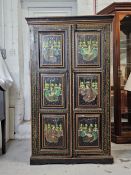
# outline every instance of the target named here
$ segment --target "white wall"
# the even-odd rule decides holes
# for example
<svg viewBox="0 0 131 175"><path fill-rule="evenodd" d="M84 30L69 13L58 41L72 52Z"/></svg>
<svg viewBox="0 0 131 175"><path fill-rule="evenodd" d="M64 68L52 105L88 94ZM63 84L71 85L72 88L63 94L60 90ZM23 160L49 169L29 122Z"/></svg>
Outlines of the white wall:
<svg viewBox="0 0 131 175"><path fill-rule="evenodd" d="M3 47L4 45L3 32L3 0L0 0L0 47Z"/></svg>
<svg viewBox="0 0 131 175"><path fill-rule="evenodd" d="M77 15L93 15L93 1L95 0L77 0Z"/></svg>
<svg viewBox="0 0 131 175"><path fill-rule="evenodd" d="M23 68L22 61L23 63L22 54L20 40L20 34L18 33L21 33L19 27L19 19L20 5L19 7L20 1L18 0L3 0L4 20L4 34L5 32L4 38L5 42L5 46L7 53L7 57L6 62L9 68L9 70L11 74L14 81L14 83L12 87L10 89L10 94L9 107L11 111L15 111L10 113L11 114L12 114L10 117L13 120L9 120L12 122L11 131L13 132L12 128L14 120L15 120L15 132L17 133L19 126L19 124L23 121L24 109L23 87L22 82ZM13 116L13 112L15 116Z"/></svg>
<svg viewBox="0 0 131 175"><path fill-rule="evenodd" d="M5 20L4 15L4 0L0 0L0 46L1 48L5 48L5 26L4 21L5 23L4 18ZM9 139L9 127L10 129L9 122L9 90L7 90L5 94L5 106L6 110L5 108L6 116L6 141L10 140ZM1 123L0 125L0 149L2 144L1 140L2 142L1 133Z"/></svg>

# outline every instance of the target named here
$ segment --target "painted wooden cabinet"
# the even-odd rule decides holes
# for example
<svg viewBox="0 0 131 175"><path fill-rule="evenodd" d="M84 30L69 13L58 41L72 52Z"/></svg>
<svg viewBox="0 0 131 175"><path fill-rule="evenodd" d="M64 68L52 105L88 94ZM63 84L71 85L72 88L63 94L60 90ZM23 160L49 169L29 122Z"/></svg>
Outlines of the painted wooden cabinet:
<svg viewBox="0 0 131 175"><path fill-rule="evenodd" d="M31 61L31 84L32 118L32 155L30 161L31 164L64 163L112 163L113 159L110 152L110 31L113 16L86 16L84 17L78 17L34 18L26 18L30 29Z"/></svg>

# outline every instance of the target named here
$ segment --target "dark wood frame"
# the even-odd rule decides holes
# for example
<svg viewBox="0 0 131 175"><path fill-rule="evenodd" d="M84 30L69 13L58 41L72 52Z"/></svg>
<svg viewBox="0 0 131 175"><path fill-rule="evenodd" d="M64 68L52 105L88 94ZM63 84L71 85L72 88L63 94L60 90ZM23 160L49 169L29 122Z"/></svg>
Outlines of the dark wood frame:
<svg viewBox="0 0 131 175"><path fill-rule="evenodd" d="M37 164L60 163L104 163L113 163L113 159L111 155L110 138L110 76L109 72L110 68L110 32L112 20L113 16L82 16L78 17L63 17L35 18L26 18L30 28L31 42L31 78L32 116L32 153L30 161L31 164ZM42 31L53 31L54 29L60 31L65 31L65 52L67 57L65 59L65 67L60 69L54 66L53 68L43 68L39 67L38 38L38 33ZM57 156L52 153L50 153L50 149L46 150L41 150L40 146L41 142L40 134L41 130L41 114L59 114L61 115L66 114L67 120L68 139L67 148L63 154L60 149L56 149ZM101 108L88 108L76 109L73 104L74 96L74 75L77 73L101 73L101 85L102 93ZM74 62L75 54L75 42L74 44L75 32L81 31L79 30L84 30L84 32L93 31L99 31L101 35L101 62L100 67L96 66L90 67L88 69L84 66L80 68L76 67ZM40 73L50 73L54 73L66 74L66 88L68 99L68 103L64 109L51 108L45 109L40 108L40 93L41 89L40 80ZM76 114L83 114L81 113L90 114L99 114L101 118L100 120L101 124L101 129L102 133L100 141L102 145L99 151L93 148L87 151L87 149L77 152L75 145L75 139L76 132L75 128ZM43 152L48 151L45 153Z"/></svg>
<svg viewBox="0 0 131 175"><path fill-rule="evenodd" d="M131 15L131 3L129 2L115 2L117 3L113 3L96 14L101 15L114 14L113 27L113 75L114 83L113 87L114 95L114 123L112 123L112 141L116 143L131 143L131 131L123 131L123 125L121 121L121 104L122 100L121 97L120 78L120 21L127 15Z"/></svg>

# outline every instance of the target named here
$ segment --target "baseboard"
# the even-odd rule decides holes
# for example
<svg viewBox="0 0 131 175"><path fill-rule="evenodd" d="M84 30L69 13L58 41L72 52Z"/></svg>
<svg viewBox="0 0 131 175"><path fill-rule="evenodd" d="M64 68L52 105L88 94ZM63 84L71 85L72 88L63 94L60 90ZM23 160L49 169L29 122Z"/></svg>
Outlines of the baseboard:
<svg viewBox="0 0 131 175"><path fill-rule="evenodd" d="M53 164L84 164L88 163L99 164L111 164L115 161L113 161L113 157L111 156L90 156L86 158L46 158L43 156L31 156L30 161L30 165L38 165Z"/></svg>

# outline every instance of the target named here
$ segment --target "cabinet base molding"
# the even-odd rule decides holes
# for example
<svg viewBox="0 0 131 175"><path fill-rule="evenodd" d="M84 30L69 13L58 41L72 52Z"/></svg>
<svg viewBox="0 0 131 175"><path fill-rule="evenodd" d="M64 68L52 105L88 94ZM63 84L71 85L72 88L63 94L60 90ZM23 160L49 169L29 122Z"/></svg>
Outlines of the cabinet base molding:
<svg viewBox="0 0 131 175"><path fill-rule="evenodd" d="M57 158L59 159L55 158L50 158L48 159L43 156L44 157L40 156L31 156L30 161L30 165L38 165L53 164L84 164L88 163L99 164L112 164L113 162L113 157L111 156L101 156L95 157L97 156L92 157L94 156L90 156L87 158L88 157L84 158Z"/></svg>
<svg viewBox="0 0 131 175"><path fill-rule="evenodd" d="M112 134L111 138L112 142L119 144L131 143L131 132L129 133L130 132L125 132L125 134L123 134L120 136L114 135Z"/></svg>

